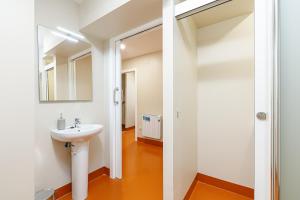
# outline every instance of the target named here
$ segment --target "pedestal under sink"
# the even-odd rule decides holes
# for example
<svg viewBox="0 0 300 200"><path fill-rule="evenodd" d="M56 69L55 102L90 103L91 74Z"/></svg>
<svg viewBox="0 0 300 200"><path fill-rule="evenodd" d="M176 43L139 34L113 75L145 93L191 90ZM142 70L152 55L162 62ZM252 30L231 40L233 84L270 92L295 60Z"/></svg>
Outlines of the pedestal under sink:
<svg viewBox="0 0 300 200"><path fill-rule="evenodd" d="M64 130L59 130L55 129L51 130L51 135L53 139L63 142L71 142L72 170L72 200L84 200L87 198L88 186L88 162L89 144L89 140L94 136L100 133L103 129L103 125L93 124L82 124L76 128L70 127Z"/></svg>

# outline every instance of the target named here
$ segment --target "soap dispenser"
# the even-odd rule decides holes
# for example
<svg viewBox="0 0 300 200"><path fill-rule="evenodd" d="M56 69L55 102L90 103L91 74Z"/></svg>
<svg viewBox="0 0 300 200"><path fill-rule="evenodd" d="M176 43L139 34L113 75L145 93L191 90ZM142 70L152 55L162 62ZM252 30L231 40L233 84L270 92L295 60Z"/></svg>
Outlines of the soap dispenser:
<svg viewBox="0 0 300 200"><path fill-rule="evenodd" d="M64 130L65 128L65 124L66 124L65 120L62 115L62 113L60 113L60 117L57 121L57 129L60 130Z"/></svg>

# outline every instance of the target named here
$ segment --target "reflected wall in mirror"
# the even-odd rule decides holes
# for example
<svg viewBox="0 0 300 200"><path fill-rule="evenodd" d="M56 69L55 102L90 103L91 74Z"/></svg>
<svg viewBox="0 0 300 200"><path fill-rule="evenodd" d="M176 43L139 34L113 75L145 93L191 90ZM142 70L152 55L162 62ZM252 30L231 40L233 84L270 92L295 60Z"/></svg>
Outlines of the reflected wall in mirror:
<svg viewBox="0 0 300 200"><path fill-rule="evenodd" d="M87 42L86 42L82 36L70 33L65 33L58 30L53 30L42 26L38 26L38 40L39 62L39 93L40 101L85 101L92 100L92 93L93 89L92 82L92 64L91 45Z"/></svg>

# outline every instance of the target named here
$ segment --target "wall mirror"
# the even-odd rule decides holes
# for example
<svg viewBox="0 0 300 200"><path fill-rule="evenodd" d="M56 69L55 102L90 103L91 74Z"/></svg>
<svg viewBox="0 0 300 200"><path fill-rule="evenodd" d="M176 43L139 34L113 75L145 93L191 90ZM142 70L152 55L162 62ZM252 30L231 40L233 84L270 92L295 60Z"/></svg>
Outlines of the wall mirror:
<svg viewBox="0 0 300 200"><path fill-rule="evenodd" d="M41 102L68 101L88 101L92 100L92 94L93 90L92 81L92 64L91 45L87 42L86 42L84 37L80 35L59 27L55 30L39 25L38 28L38 51L39 67L38 71L39 75L39 97Z"/></svg>

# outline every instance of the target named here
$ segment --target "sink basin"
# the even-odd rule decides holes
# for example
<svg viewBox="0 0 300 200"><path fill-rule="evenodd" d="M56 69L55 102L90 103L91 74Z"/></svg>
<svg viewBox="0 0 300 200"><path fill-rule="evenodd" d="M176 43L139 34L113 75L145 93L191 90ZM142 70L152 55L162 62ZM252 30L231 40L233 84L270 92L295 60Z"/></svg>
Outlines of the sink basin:
<svg viewBox="0 0 300 200"><path fill-rule="evenodd" d="M100 133L103 129L103 125L93 124L82 124L77 128L69 127L64 130L59 130L55 129L51 130L51 135L53 139L63 142L70 142L71 144L72 171L72 200L83 200L87 199L88 193L88 168L89 140L94 136Z"/></svg>
<svg viewBox="0 0 300 200"><path fill-rule="evenodd" d="M103 129L103 126L98 124L81 124L79 128L75 128L69 127L64 130L53 129L51 132L51 136L56 140L63 142L81 142L89 140L89 139L95 135L99 134Z"/></svg>

